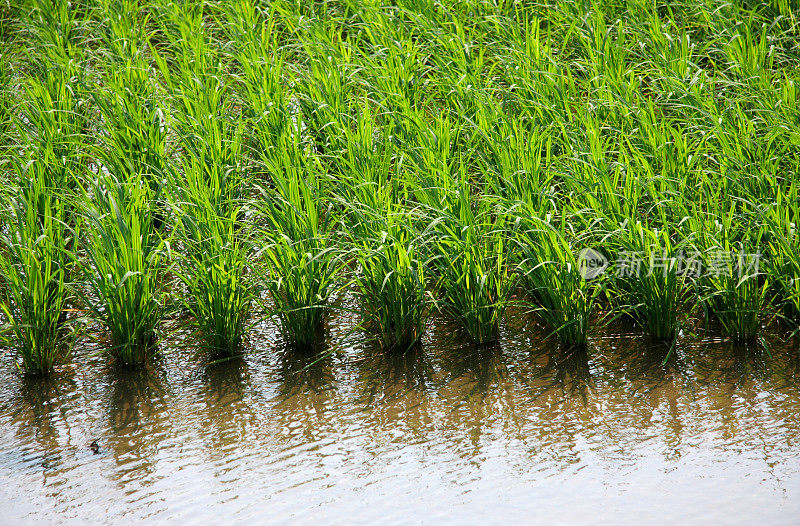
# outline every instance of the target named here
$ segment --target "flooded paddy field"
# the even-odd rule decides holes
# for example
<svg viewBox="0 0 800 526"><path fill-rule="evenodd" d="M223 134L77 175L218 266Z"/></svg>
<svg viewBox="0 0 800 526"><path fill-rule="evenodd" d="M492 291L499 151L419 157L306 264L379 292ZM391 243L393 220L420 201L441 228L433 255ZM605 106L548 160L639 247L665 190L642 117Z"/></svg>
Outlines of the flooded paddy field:
<svg viewBox="0 0 800 526"><path fill-rule="evenodd" d="M798 440L800 299L800 17L796 2L556 0L530 2L483 0L8 0L0 3L0 523L366 523L798 523L800 515Z"/></svg>

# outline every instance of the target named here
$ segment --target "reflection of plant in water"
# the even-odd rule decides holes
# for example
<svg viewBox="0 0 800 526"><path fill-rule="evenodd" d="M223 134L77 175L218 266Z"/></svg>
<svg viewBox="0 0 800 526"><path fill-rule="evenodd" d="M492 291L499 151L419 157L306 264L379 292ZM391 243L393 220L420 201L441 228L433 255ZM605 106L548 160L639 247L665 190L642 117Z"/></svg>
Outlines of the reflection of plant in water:
<svg viewBox="0 0 800 526"><path fill-rule="evenodd" d="M243 440L247 440L248 432L255 419L254 410L244 397L250 386L250 370L247 362L240 355L214 361L208 364L203 371L200 388L206 414L203 420L203 436L207 439L214 450L223 453L228 446L238 444Z"/></svg>
<svg viewBox="0 0 800 526"><path fill-rule="evenodd" d="M215 405L223 406L232 402L241 400L250 377L247 362L240 356L233 357L216 360L208 364L203 371L203 381L207 395L207 400Z"/></svg>
<svg viewBox="0 0 800 526"><path fill-rule="evenodd" d="M168 410L168 394L164 387L165 380L164 371L159 367L134 369L117 367L110 372L112 377L107 413L109 432L103 440L106 447L111 453L120 469L114 472L113 476L123 486L126 473L128 469L151 473L155 471L157 454L161 439L166 437L171 427L171 416ZM149 479L141 475L139 479L145 482Z"/></svg>
<svg viewBox="0 0 800 526"><path fill-rule="evenodd" d="M553 371L553 382L554 386L558 386L568 392L570 396L580 396L583 400L585 404L588 400L588 390L591 386L591 373L587 349L584 347L576 347L562 353L552 353L549 366Z"/></svg>
<svg viewBox="0 0 800 526"><path fill-rule="evenodd" d="M366 359L358 361L360 392L357 403L366 407L382 407L386 404L420 404L420 396L429 392L432 387L433 367L422 346L417 345L403 352L397 352L390 350L383 352L377 352Z"/></svg>
<svg viewBox="0 0 800 526"><path fill-rule="evenodd" d="M110 403L109 408L109 423L114 431L121 432L138 429L144 424L149 424L149 418L159 406L165 402L166 393L163 384L164 380L162 371L147 368L138 370L131 370L120 367L114 369Z"/></svg>
<svg viewBox="0 0 800 526"><path fill-rule="evenodd" d="M69 422L66 416L67 410L61 402L69 393L74 393L77 389L73 374L69 371L48 376L34 376L24 375L19 378L20 384L18 397L13 406L18 409L11 414L12 420L17 426L17 436L20 442L26 443L32 440L36 445L37 454L42 456L41 465L46 469L56 467L61 457L59 453L69 441L71 435Z"/></svg>
<svg viewBox="0 0 800 526"><path fill-rule="evenodd" d="M281 394L285 397L301 396L305 393L319 393L328 389L332 388L331 384L334 379L332 368L332 357L330 353L319 353L299 350L290 345L286 345L281 354L279 368L277 373Z"/></svg>
<svg viewBox="0 0 800 526"><path fill-rule="evenodd" d="M712 344L703 345L704 351L714 358L694 364L696 369L702 371L709 381L717 384L729 386L734 389L751 384L753 380L762 381L770 376L774 360L769 349L765 347L759 342L741 342L719 341Z"/></svg>
<svg viewBox="0 0 800 526"><path fill-rule="evenodd" d="M269 373L277 378L279 394L274 410L277 425L289 434L287 438L298 437L302 440L316 440L321 436L339 432L337 419L341 416L334 403L334 397L336 393L332 368L333 356L329 353L302 352L288 343L279 355L279 361L277 369Z"/></svg>
<svg viewBox="0 0 800 526"><path fill-rule="evenodd" d="M466 394L467 398L476 397L482 397L490 386L505 379L507 371L505 362L502 358L502 349L499 343L491 345L480 345L472 343L449 349L441 356L443 364L450 374L449 381L459 380L469 382L470 387Z"/></svg>

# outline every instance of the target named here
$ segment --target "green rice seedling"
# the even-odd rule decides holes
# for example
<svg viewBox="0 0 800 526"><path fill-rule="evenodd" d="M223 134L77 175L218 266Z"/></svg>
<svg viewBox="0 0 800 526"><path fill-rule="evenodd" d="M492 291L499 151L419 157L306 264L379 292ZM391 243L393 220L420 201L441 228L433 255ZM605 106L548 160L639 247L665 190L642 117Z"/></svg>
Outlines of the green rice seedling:
<svg viewBox="0 0 800 526"><path fill-rule="evenodd" d="M466 332L475 343L483 344L495 341L499 336L499 327L514 287L514 276L508 265L508 229L507 218L502 214L496 214L485 201L474 202L470 195L471 190L467 181L462 181L446 196L444 205L441 209L431 211L431 222L437 222L435 261L438 277L438 287L444 295L444 307L458 319Z"/></svg>
<svg viewBox="0 0 800 526"><path fill-rule="evenodd" d="M354 280L360 296L362 317L368 330L374 333L381 348L405 351L420 341L430 305L425 288L427 262L421 260L425 253L425 240L430 231L417 232L414 225L420 223L418 210L405 208L407 194L400 168L393 163L391 143L379 134L374 124L367 102L358 110L355 126L344 131L349 148L341 161L342 170L337 179L336 196L345 211L343 219L358 265Z"/></svg>
<svg viewBox="0 0 800 526"><path fill-rule="evenodd" d="M83 100L76 94L73 84L63 71L50 68L41 80L29 78L24 89L24 101L21 107L21 114L16 117L16 125L20 129L22 150L20 154L32 163L31 172L37 172L32 178L30 173L19 179L18 185L25 194L29 186L41 187L59 191L68 199L78 195L82 176L86 169L87 155L82 143L87 122L82 110ZM46 194L35 189L31 191L42 199ZM45 206L41 202L38 206L41 215L45 214Z"/></svg>
<svg viewBox="0 0 800 526"><path fill-rule="evenodd" d="M570 242L567 220L562 218L560 226L552 225L549 221L522 217L518 220L523 226L518 229L514 240L521 259L519 266L522 284L538 305L535 310L541 319L551 328L565 348L585 348L588 342L590 320L596 305L597 297L603 289L601 275L605 268L587 266L589 257L594 257L593 253L579 251L580 247ZM593 283L595 277L598 281Z"/></svg>
<svg viewBox="0 0 800 526"><path fill-rule="evenodd" d="M173 170L169 182L173 210L178 219L178 240L183 250L179 257L178 274L188 293L183 302L205 348L213 355L235 355L242 352L251 319L252 305L258 293L255 281L251 278L249 260L254 254L245 221L251 174L245 167L245 121L234 108L236 103L223 71L223 56L203 30L204 16L201 6L187 4L176 14L165 14L160 30L169 38L175 56L157 55L156 62L174 96L175 108L175 128L183 153L180 170Z"/></svg>
<svg viewBox="0 0 800 526"><path fill-rule="evenodd" d="M303 150L300 141L299 125L295 126L293 134L284 134L282 147L272 151L269 158L264 159L265 167L270 175L272 188L262 188L262 197L259 205L266 224L266 237L262 251L266 266L265 284L272 298L274 312L278 315L285 338L290 345L299 348L318 348L319 334L339 267L341 263L339 254L331 239L334 221L332 206L324 207L318 161Z"/></svg>
<svg viewBox="0 0 800 526"><path fill-rule="evenodd" d="M102 114L102 137L105 164L112 162L128 166L111 171L118 173L120 169L128 171L135 170L149 184L155 200L160 198L167 173L168 155L166 151L167 121L165 108L160 104L155 84L151 78L152 71L146 60L144 47L148 36L145 26L148 19L132 19L129 14L138 10L138 3L133 0L102 0L100 9L104 16L100 24L103 47L102 57L106 63L103 69L102 87L93 90L92 101ZM155 220L161 223L163 211L159 211Z"/></svg>
<svg viewBox="0 0 800 526"><path fill-rule="evenodd" d="M249 258L253 256L253 249L246 233L240 231L239 221L243 213L241 204L226 202L222 206L214 187L207 186L203 174L208 167L190 160L184 164L183 179L179 180L175 210L179 223L179 239L183 249L179 257L178 274L189 295L183 302L192 318L191 322L197 328L204 347L214 355L235 355L242 352L247 330L249 326L252 304L257 295L256 287L249 273ZM221 211L230 211L228 216L221 215Z"/></svg>
<svg viewBox="0 0 800 526"><path fill-rule="evenodd" d="M66 315L68 304L72 295L69 285L73 258L64 247L71 244L69 240L74 234L67 227L65 221L67 208L62 197L55 192L38 185L24 193L15 190L1 194L2 212L6 219L0 235L0 308L8 322L1 332L8 332L10 343L22 358L21 368L24 372L34 374L46 373L68 357L74 334ZM41 216L37 207L44 203L46 212Z"/></svg>
<svg viewBox="0 0 800 526"><path fill-rule="evenodd" d="M387 231L386 236L379 239L380 244L370 251L364 249L358 256L360 271L356 281L360 292L362 304L362 315L366 322L367 327L376 332L381 346L385 349L408 350L419 342L424 332L426 316L429 302L425 290L425 276L424 263L420 261L416 246L405 237L409 234L399 224Z"/></svg>
<svg viewBox="0 0 800 526"><path fill-rule="evenodd" d="M87 28L79 16L79 6L68 0L33 0L29 5L22 7L20 24L25 33L26 39L30 46L30 61L35 67L39 64L45 69L49 67L56 67L66 70L68 79L71 72L76 72L78 68L74 61L81 57L87 32Z"/></svg>
<svg viewBox="0 0 800 526"><path fill-rule="evenodd" d="M494 341L499 337L499 327L514 286L514 277L509 268L508 218L492 201L479 195L474 195L465 164L453 151L460 140L461 129L454 129L448 116L440 116L432 126L424 124L417 126L412 136L419 145L412 151L414 166L409 191L410 196L418 202L424 214L422 220L431 226L430 256L438 289L444 297L442 306L459 321L470 339L476 343L482 344Z"/></svg>
<svg viewBox="0 0 800 526"><path fill-rule="evenodd" d="M750 222L743 223L744 218L736 213L736 205L724 210L718 203L704 214L696 213L691 220L691 226L694 231L699 261L702 267L696 269L699 275L697 280L701 301L706 311L719 320L726 334L736 341L751 341L758 337L764 311L768 301L771 287L769 277L761 267L763 228Z"/></svg>
<svg viewBox="0 0 800 526"><path fill-rule="evenodd" d="M188 297L184 304L200 334L204 347L214 355L235 355L242 352L246 333L249 327L252 304L258 293L248 271L248 256L252 255L249 244L237 230L236 219L237 209L227 218L217 216L210 202L183 203L179 215L181 238L187 252L181 257L179 276L188 290Z"/></svg>
<svg viewBox="0 0 800 526"><path fill-rule="evenodd" d="M705 277L705 285L710 294L704 299L709 309L721 323L726 333L736 341L752 341L759 335L764 309L768 302L770 283L759 267L760 253L746 248L748 244L738 243L734 244L726 243L708 250L705 259L706 263L714 270Z"/></svg>
<svg viewBox="0 0 800 526"><path fill-rule="evenodd" d="M407 350L419 342L423 334L430 301L426 293L426 267L430 264L421 259L425 251L425 242L428 232L415 233L413 229L412 211L407 211L400 205L388 203L383 207L373 208L358 204L351 204L348 211L349 223L361 226L350 231L359 267L354 280L360 294L362 313L366 328L376 334L378 343L385 349Z"/></svg>
<svg viewBox="0 0 800 526"><path fill-rule="evenodd" d="M0 149L5 150L11 143L11 138L8 134L11 132L13 121L12 117L13 105L13 94L11 90L12 82L11 68L9 63L8 54L5 45L0 44L0 87L0 118Z"/></svg>
<svg viewBox="0 0 800 526"><path fill-rule="evenodd" d="M110 334L109 354L121 365L131 366L144 364L157 349L157 331L164 314L165 305L162 278L168 266L165 241L154 229L149 186L139 178L126 173L120 179L116 174L108 173L100 177L83 203L87 235L86 258L83 262L85 278L89 293L84 295L83 300L93 319L100 323Z"/></svg>
<svg viewBox="0 0 800 526"><path fill-rule="evenodd" d="M661 340L674 340L681 325L680 315L689 300L690 290L688 281L689 275L679 264L680 246L673 241L666 230L648 227L640 222L624 224L613 234L618 244L616 267L616 282L623 309L631 315L644 327L646 333L653 338Z"/></svg>
<svg viewBox="0 0 800 526"><path fill-rule="evenodd" d="M191 315L204 347L213 355L233 355L241 353L250 322L252 302L257 295L255 283L250 277L248 259L253 253L244 222L251 175L244 167L244 120L234 118L232 93L220 75L221 62L217 52L211 49L202 33L194 34L203 23L197 12L189 21L178 21L182 37L176 44L181 51L177 72L172 72L163 57L157 59L160 69L168 76L170 85L176 94L176 130L183 149L183 157L179 171L173 170L170 180L173 208L179 223L180 242L185 252L180 255L179 276L188 290L184 305Z"/></svg>
<svg viewBox="0 0 800 526"><path fill-rule="evenodd" d="M523 119L512 120L500 112L492 112L490 117L482 116L479 120L480 129L486 140L485 166L488 189L499 198L516 225L511 234L513 261L508 262L517 266L521 283L537 304L535 309L565 347L585 347L588 340L589 322L597 295L602 289L584 278L580 264L580 247L574 244L575 234L569 231L571 224L563 217L558 225L552 225L550 219L557 210L558 183L551 169L552 138L548 130L527 130Z"/></svg>

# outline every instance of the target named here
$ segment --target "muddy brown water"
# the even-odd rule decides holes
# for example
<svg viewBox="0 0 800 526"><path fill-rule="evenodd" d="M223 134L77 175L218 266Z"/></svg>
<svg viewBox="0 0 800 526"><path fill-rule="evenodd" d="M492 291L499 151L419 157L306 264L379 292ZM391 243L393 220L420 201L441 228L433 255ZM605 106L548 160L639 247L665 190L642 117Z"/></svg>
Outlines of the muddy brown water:
<svg viewBox="0 0 800 526"><path fill-rule="evenodd" d="M193 351L172 349L147 372L115 371L98 355L82 350L73 365L44 380L21 377L6 354L0 370L0 523L171 522L199 523L241 521L280 523L553 523L705 523L780 524L800 522L800 363L796 346L772 342L770 352L709 339L685 338L664 364L665 349L620 327L593 338L586 355L563 355L536 326L505 328L501 343L491 348L471 348L441 319L433 325L422 349L399 357L375 353L335 318L328 337L342 344L337 353L321 359L280 349L274 326L261 327L245 357L214 363ZM95 455L88 445L96 438L101 450Z"/></svg>

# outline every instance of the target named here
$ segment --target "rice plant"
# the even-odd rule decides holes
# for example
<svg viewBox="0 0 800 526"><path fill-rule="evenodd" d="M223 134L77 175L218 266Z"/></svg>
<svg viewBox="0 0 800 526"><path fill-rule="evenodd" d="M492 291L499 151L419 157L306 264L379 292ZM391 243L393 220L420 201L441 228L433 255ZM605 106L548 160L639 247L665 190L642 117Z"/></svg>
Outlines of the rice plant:
<svg viewBox="0 0 800 526"><path fill-rule="evenodd" d="M350 219L368 227L357 230L352 237L358 265L355 282L360 295L361 311L367 330L374 334L381 347L390 350L408 350L420 341L425 329L425 323L430 307L430 301L426 292L426 282L428 262L424 261L426 232L417 233L409 226L410 216L398 206L375 210L353 206L350 214L358 217Z"/></svg>
<svg viewBox="0 0 800 526"><path fill-rule="evenodd" d="M623 225L616 233L620 249L617 253L617 285L622 309L634 317L651 337L661 340L674 340L682 323L681 316L689 306L691 288L688 281L689 275L679 263L680 248L663 229L650 228L639 222Z"/></svg>
<svg viewBox="0 0 800 526"><path fill-rule="evenodd" d="M66 249L75 233L68 228L65 221L67 208L63 197L38 185L24 193L18 191L2 192L2 212L6 220L0 236L0 308L8 321L2 331L10 334L10 342L22 359L21 369L26 373L39 374L51 371L53 366L67 359L74 334L67 317L68 304L73 296L69 281L72 277L73 257ZM44 204L45 214L39 214L39 204Z"/></svg>
<svg viewBox="0 0 800 526"><path fill-rule="evenodd" d="M586 262L582 257L586 254L577 243L571 243L564 229L566 220L560 226L541 220L527 220L516 236L516 247L521 256L519 267L522 282L536 305L535 312L557 336L562 345L567 348L585 348L588 342L590 322L598 296L603 289L600 283L604 267L591 268L584 266ZM590 282L597 277L598 283Z"/></svg>
<svg viewBox="0 0 800 526"><path fill-rule="evenodd" d="M141 362L152 351L165 287L173 287L204 346L224 355L242 351L257 300L279 318L286 340L300 347L320 347L323 322L339 287L356 286L366 328L386 347L405 348L419 340L431 307L448 311L474 342L494 341L517 283L524 286L541 317L566 346L585 346L592 314L606 307L632 315L649 335L670 340L702 308L721 322L723 332L737 339L751 339L775 310L792 323L800 322L797 191L800 90L797 13L791 2L714 4L680 1L655 11L635 2L556 2L546 9L536 3L411 1L388 7L368 2L295 2L131 0L23 0L0 7L0 182L13 190L5 204L10 214L34 214L47 243L27 246L19 227L0 226L8 246L25 247L30 261L49 258L48 243L63 246L84 271L82 305L110 331L114 353L123 362ZM724 265L737 279L686 274L678 262L696 248L707 267L714 252L732 253ZM599 283L580 274L580 249L598 246L614 265ZM738 274L741 252L765 255L760 271ZM23 284L29 274L6 247L8 279ZM70 284L74 279L55 270L41 278ZM21 315L12 294L5 294L9 312Z"/></svg>
<svg viewBox="0 0 800 526"><path fill-rule="evenodd" d="M471 203L469 184L462 182L457 189L447 195L445 206L432 212L431 222L437 222L434 263L445 309L457 319L471 340L479 344L495 341L499 336L500 324L514 287L515 279L508 263L509 240L507 218L502 214L494 214L488 204Z"/></svg>
<svg viewBox="0 0 800 526"><path fill-rule="evenodd" d="M266 225L266 229L262 252L265 266L264 283L273 300L272 310L279 318L284 336L290 345L302 349L313 349L319 347L322 325L336 278L336 272L341 265L339 250L331 238L336 221L331 206L324 206L323 189L318 160L304 149L300 141L299 125L294 127L292 134L285 134L281 148L270 151L263 160L265 169L270 177L271 187L262 188L262 198L259 206Z"/></svg>
<svg viewBox="0 0 800 526"><path fill-rule="evenodd" d="M797 227L800 223L800 200L798 200L797 185L792 185L784 195L780 195L775 205L766 210L764 215L767 220L766 227L767 231L765 236L768 240L765 256L764 269L775 287L777 299L775 303L785 319L795 326L800 322L800 232Z"/></svg>
<svg viewBox="0 0 800 526"><path fill-rule="evenodd" d="M759 334L765 307L771 287L769 281L760 269L760 253L748 249L746 244L739 243L712 249L708 256L709 266L716 269L706 277L707 286L710 291L709 295L704 299L711 312L721 323L726 333L736 341L753 341Z"/></svg>
<svg viewBox="0 0 800 526"><path fill-rule="evenodd" d="M699 250L696 255L698 266L700 298L707 312L719 320L726 334L737 342L754 340L759 334L765 308L767 304L771 288L769 276L762 267L761 240L764 229L756 224L743 225L734 223L735 215L732 208L728 211L720 211L714 216L708 216L704 223L695 223L698 240Z"/></svg>
<svg viewBox="0 0 800 526"><path fill-rule="evenodd" d="M220 206L210 188L195 183L203 179L191 176L183 182L175 212L179 222L179 242L183 248L178 260L178 275L186 288L187 296L183 303L191 317L192 324L198 329L203 347L213 355L234 355L242 352L247 330L249 326L252 304L257 295L256 287L250 275L248 261L253 255L252 245L239 227L240 208L225 204L224 209L231 211L229 216L220 215ZM184 167L189 172L202 172L203 168L191 162Z"/></svg>
<svg viewBox="0 0 800 526"><path fill-rule="evenodd" d="M87 291L83 296L83 302L90 315L108 331L109 341L106 350L118 364L127 366L142 365L157 351L158 329L164 315L165 301L162 279L168 265L165 241L154 228L150 187L136 174L123 174L106 173L91 187L91 195L82 200L86 235L86 257L82 261Z"/></svg>
<svg viewBox="0 0 800 526"><path fill-rule="evenodd" d="M376 127L370 106L366 103L357 110L355 125L344 130L347 146L336 182L336 193L345 213L343 218L344 230L348 235L358 268L355 273L354 282L359 292L362 318L367 331L372 334L383 349L406 351L419 342L422 337L430 303L426 290L427 267L431 264L424 259L427 250L426 241L431 229L417 230L415 225L419 224L420 209L408 206L406 184L402 170L393 162L391 145Z"/></svg>

